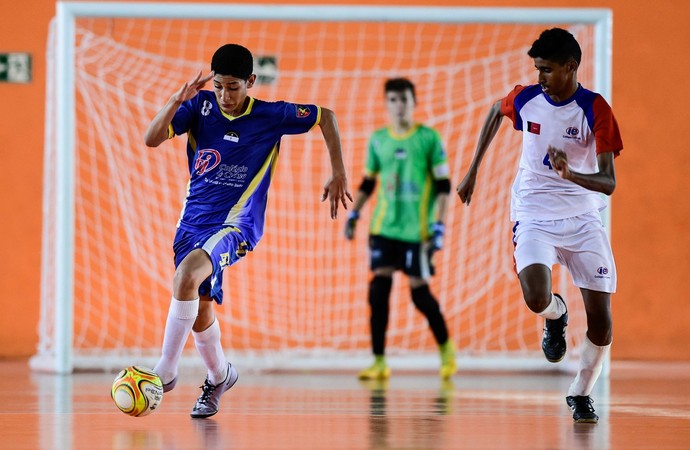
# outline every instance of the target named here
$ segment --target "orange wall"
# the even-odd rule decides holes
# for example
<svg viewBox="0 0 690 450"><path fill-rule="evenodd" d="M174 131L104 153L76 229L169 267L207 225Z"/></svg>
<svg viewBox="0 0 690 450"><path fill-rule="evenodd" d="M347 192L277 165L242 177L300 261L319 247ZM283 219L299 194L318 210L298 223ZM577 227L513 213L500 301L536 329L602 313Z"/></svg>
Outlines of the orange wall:
<svg viewBox="0 0 690 450"><path fill-rule="evenodd" d="M681 196L686 192L684 176L690 169L682 134L687 122L682 103L690 93L686 80L690 65L686 57L690 40L690 3L680 0L656 0L652 6L643 0L551 1L493 0L491 6L606 7L613 10L613 106L623 133L625 149L617 164L618 188L613 198L612 219L613 244L619 271L619 289L613 300L614 322L613 359L649 359L690 360L690 328L686 325L690 314L690 303L686 299L687 276L690 272L690 203ZM2 178L0 247L4 255L0 264L0 311L0 356L13 357L32 355L36 349L39 302L44 94L45 90L45 46L49 21L55 11L55 4L45 0L24 0L19 8L9 0L1 0L4 14L0 15L0 52L22 51L33 54L34 80L28 85L0 84L2 161L8 169ZM433 5L487 6L487 2L477 0L453 1L434 0ZM397 4L391 1L353 1L345 3L362 4ZM325 4L324 0L298 2L305 4Z"/></svg>

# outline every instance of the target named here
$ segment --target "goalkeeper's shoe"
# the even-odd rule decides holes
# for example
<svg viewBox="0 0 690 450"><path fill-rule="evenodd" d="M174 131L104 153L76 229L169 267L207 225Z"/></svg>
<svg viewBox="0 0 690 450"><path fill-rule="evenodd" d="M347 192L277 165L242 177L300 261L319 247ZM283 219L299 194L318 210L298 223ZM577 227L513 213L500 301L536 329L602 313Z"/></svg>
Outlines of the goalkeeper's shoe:
<svg viewBox="0 0 690 450"><path fill-rule="evenodd" d="M455 357L455 350L453 342L449 339L443 344L439 346L440 350L441 359L440 376L442 380L447 380L451 378L457 371L457 367Z"/></svg>
<svg viewBox="0 0 690 450"><path fill-rule="evenodd" d="M545 356L549 362L556 363L562 360L566 353L567 346L566 341L566 327L568 323L568 314L567 309L560 318L551 320L546 318L542 340L542 349ZM553 294L561 301L563 301L561 295Z"/></svg>
<svg viewBox="0 0 690 450"><path fill-rule="evenodd" d="M380 359L375 362L369 367L359 372L358 377L361 380L385 380L390 377L391 371L383 359Z"/></svg>
<svg viewBox="0 0 690 450"><path fill-rule="evenodd" d="M202 391L190 415L193 418L204 418L212 416L218 412L220 398L223 393L231 388L236 382L238 378L238 373L230 363L228 363L228 371L226 377L221 383L214 385L209 381L208 376L201 387Z"/></svg>
<svg viewBox="0 0 690 450"><path fill-rule="evenodd" d="M573 412L573 420L577 423L598 423L598 418L592 405L593 402L590 396L567 396L566 401L568 405Z"/></svg>

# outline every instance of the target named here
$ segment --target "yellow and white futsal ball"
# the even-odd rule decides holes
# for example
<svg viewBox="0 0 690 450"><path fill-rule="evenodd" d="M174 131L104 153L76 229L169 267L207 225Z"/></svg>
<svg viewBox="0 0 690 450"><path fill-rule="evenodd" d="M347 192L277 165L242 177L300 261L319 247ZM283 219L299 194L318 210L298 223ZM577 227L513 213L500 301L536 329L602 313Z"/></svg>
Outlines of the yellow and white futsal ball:
<svg viewBox="0 0 690 450"><path fill-rule="evenodd" d="M111 390L111 397L118 408L124 413L129 415L138 417L148 415L160 406L163 395L163 389L162 382L156 373L149 369L137 366L130 366L121 371L114 380Z"/></svg>

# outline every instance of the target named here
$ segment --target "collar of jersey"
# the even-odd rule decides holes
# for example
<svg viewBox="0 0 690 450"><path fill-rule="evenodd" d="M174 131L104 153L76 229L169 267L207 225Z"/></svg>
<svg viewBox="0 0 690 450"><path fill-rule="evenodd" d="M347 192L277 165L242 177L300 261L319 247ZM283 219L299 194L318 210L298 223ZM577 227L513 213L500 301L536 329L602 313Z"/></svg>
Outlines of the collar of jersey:
<svg viewBox="0 0 690 450"><path fill-rule="evenodd" d="M232 121L240 117L246 116L246 115L250 114L251 111L253 106L254 100L254 98L248 96L249 100L249 101L248 105L246 109L241 115L237 116L232 116L226 113L221 109L219 107L219 109L223 116Z"/></svg>
<svg viewBox="0 0 690 450"><path fill-rule="evenodd" d="M578 87L573 95L567 99L564 100L560 102L554 102L547 94L543 93L542 93L545 98L547 102L554 106L563 106L577 100L577 99L580 95L582 91L582 85L578 82Z"/></svg>
<svg viewBox="0 0 690 450"><path fill-rule="evenodd" d="M421 124L415 123L410 129L410 130L403 134L398 134L394 132L392 126L388 126L388 134L394 139L399 140L403 140L408 138L416 132L420 125Z"/></svg>

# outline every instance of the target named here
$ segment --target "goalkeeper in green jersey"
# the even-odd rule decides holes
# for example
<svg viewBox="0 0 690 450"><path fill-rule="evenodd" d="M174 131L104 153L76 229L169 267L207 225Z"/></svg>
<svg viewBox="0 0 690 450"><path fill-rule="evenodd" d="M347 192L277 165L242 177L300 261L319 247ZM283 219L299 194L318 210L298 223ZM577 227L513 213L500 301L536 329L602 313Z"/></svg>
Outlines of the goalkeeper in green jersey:
<svg viewBox="0 0 690 450"><path fill-rule="evenodd" d="M442 248L446 210L450 190L449 169L446 155L438 131L412 120L416 103L414 84L406 79L398 78L385 81L385 101L390 120L389 126L375 131L370 138L364 178L356 196L353 210L347 220L345 234L348 240L353 239L360 211L380 181L375 209L371 218L369 243L373 276L369 285L370 323L374 364L359 373L359 379L387 379L391 373L385 359L385 341L389 312L389 300L392 284L392 274L401 269L409 278L412 300L417 309L426 316L435 339L439 346L441 359L440 375L444 379L450 378L456 371L454 349L439 304L430 291L428 280L434 273L433 254Z"/></svg>

